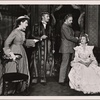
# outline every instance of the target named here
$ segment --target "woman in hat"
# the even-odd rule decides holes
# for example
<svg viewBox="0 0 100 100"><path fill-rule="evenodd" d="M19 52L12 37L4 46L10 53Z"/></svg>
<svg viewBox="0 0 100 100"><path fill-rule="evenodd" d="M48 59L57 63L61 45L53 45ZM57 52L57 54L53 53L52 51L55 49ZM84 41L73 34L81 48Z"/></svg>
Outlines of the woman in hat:
<svg viewBox="0 0 100 100"><path fill-rule="evenodd" d="M14 54L21 54L22 56L22 57L19 61L19 63L18 72L21 73L25 74L29 76L29 80L28 83L29 85L30 78L28 66L28 61L27 56L25 50L23 46L23 44L27 44L27 40L25 38L25 32L27 25L28 27L28 23L29 17L27 15L21 16L16 19L16 22L15 27L11 33L6 40L4 44L4 48L3 49L5 54L14 60L13 61L17 60L16 59L16 55ZM5 66L5 73L9 73L16 72L16 63L14 62L8 62ZM35 46L35 42L33 41L31 41L31 46L33 47ZM25 87L23 83L21 90L22 91L26 90L25 89Z"/></svg>

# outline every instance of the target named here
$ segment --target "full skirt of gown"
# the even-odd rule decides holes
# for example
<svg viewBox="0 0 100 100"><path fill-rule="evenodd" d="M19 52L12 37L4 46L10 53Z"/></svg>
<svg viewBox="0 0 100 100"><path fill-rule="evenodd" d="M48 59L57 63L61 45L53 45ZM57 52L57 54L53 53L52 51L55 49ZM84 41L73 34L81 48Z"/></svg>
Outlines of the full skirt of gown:
<svg viewBox="0 0 100 100"><path fill-rule="evenodd" d="M100 91L100 67L98 67L98 66L94 64L90 64L90 65L91 66L87 67L84 65L80 63L76 63L72 64L72 67L70 71L68 77L69 75L69 81L70 79L69 84L72 89L78 90L76 91L81 91L85 94L99 93Z"/></svg>

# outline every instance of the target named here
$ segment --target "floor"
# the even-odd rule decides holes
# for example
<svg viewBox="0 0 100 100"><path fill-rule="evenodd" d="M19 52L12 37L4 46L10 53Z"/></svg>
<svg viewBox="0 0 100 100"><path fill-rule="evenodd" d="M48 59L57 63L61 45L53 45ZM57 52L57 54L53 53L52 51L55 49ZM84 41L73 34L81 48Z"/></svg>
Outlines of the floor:
<svg viewBox="0 0 100 100"><path fill-rule="evenodd" d="M29 87L28 92L24 92L24 93L17 94L17 96L99 96L100 94L84 94L81 92L76 91L71 89L70 88L67 82L65 85L65 86L60 85L55 78L51 77L53 78L48 78L48 81L46 85L45 86L39 83L37 84L31 84L30 89Z"/></svg>
<svg viewBox="0 0 100 100"><path fill-rule="evenodd" d="M84 94L81 92L76 91L71 89L69 86L68 82L66 82L65 86L63 86L58 83L59 70L60 66L59 68L60 64L60 60L61 62L60 58L62 57L58 57L55 59L58 59L57 62L55 60L55 64L56 66L55 67L57 71L56 73L56 77L48 77L47 80L47 84L45 86L39 83L37 84L31 84L27 92L26 91L22 93L13 95L14 96L67 96L65 97L70 96L100 96L100 92L99 94Z"/></svg>

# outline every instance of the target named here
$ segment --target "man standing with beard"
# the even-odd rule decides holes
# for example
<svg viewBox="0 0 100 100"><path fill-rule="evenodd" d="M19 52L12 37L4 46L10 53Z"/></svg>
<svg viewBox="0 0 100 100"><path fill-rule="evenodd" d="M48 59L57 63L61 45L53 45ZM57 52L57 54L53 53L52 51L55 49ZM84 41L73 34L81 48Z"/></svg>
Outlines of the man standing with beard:
<svg viewBox="0 0 100 100"><path fill-rule="evenodd" d="M77 44L78 38L74 37L74 32L71 26L72 22L73 22L73 18L71 14L67 14L64 19L64 22L61 29L61 44L59 52L62 53L62 61L60 69L59 79L59 83L62 85L64 85L65 79L66 77L68 81L68 74L70 67L69 63L70 59L71 57L72 59L72 54L74 53L74 49L73 49L75 45L76 42Z"/></svg>

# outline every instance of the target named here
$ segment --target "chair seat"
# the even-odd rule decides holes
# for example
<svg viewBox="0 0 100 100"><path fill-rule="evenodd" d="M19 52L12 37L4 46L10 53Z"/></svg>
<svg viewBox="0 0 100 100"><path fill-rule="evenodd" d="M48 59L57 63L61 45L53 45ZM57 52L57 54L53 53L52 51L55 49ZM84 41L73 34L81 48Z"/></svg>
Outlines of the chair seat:
<svg viewBox="0 0 100 100"><path fill-rule="evenodd" d="M28 75L27 75L20 73L5 73L3 76L4 81L13 82L15 81L16 82L20 81L19 82L22 80L27 80L28 79Z"/></svg>

